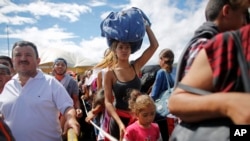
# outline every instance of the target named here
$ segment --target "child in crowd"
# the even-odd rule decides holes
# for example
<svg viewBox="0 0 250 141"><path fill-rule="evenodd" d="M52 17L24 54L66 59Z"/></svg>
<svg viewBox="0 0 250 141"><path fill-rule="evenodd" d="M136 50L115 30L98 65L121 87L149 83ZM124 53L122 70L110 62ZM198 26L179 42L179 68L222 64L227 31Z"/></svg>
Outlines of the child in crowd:
<svg viewBox="0 0 250 141"><path fill-rule="evenodd" d="M157 124L155 123L153 123L154 117L155 119L156 107L151 97L146 94L140 95L136 94L135 91L132 91L132 92L129 99L129 107L134 114L134 115L137 119L137 121L127 127L126 130L125 134L123 138L123 141L162 141L162 140L159 128Z"/></svg>
<svg viewBox="0 0 250 141"><path fill-rule="evenodd" d="M89 123L91 120L95 120L94 121L100 128L100 124L104 117L103 116L105 115L103 115L105 107L104 100L104 90L102 89L100 89L94 97L93 99L92 108L88 113L86 119L85 117L85 121ZM95 132L97 139L97 141L103 141L104 139L99 137L99 132L96 128L95 131Z"/></svg>

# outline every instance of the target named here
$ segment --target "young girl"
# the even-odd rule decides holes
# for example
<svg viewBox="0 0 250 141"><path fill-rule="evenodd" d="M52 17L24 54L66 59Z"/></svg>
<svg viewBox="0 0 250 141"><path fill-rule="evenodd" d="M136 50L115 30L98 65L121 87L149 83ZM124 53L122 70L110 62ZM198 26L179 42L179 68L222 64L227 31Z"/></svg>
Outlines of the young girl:
<svg viewBox="0 0 250 141"><path fill-rule="evenodd" d="M154 102L151 97L145 94L144 95L140 95L136 98L131 97L129 101L129 106L137 119L137 121L127 127L126 130L125 134L123 138L123 141L162 141L160 131L158 126L156 123L152 123L154 119L156 110L156 106L155 106Z"/></svg>
<svg viewBox="0 0 250 141"><path fill-rule="evenodd" d="M100 124L102 123L103 117L102 113L104 113L105 106L104 105L104 90L102 89L100 89L94 97L93 99L92 108L88 113L86 119L85 117L85 121L89 123L91 120L95 120L94 121L98 126L102 126ZM97 138L97 141L102 141L104 140L104 136L101 134L103 136L100 136L101 131L100 133L97 129L95 129L95 133Z"/></svg>
<svg viewBox="0 0 250 141"><path fill-rule="evenodd" d="M89 122L97 117L98 117L97 115L99 115L99 125L101 129L105 130L103 131L108 131L108 125L110 117L107 112L105 108L104 99L104 89L103 91L104 83L104 76L107 71L115 64L114 56L112 54L110 49L108 48L107 48L104 53L104 59L95 66L94 69L101 69L97 76L97 89L98 93L96 98L98 99L99 103L92 105L95 105L91 110L88 114L85 120L85 121L89 123ZM102 132L98 132L97 139L97 141L101 141L105 140L105 137ZM99 97L101 96L97 96L101 94L103 96Z"/></svg>

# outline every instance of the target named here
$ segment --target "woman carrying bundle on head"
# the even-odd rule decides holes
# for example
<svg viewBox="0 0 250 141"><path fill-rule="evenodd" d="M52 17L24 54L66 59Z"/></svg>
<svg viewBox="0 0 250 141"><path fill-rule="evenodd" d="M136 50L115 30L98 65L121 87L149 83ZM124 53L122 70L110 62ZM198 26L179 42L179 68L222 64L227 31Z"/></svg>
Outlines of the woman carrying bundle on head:
<svg viewBox="0 0 250 141"><path fill-rule="evenodd" d="M104 80L105 105L107 110L111 117L109 126L109 130L110 134L116 138L121 140L125 132L125 127L134 122L134 119L130 112L126 98L127 94L126 94L129 89L135 89L140 90L141 84L140 78L138 76L141 69L151 57L154 53L158 47L158 42L153 33L150 27L150 23L147 18L140 9L136 8L131 8L131 9L116 14L112 13L108 16L108 20L104 20L104 21L101 25L103 36L107 37L110 48L115 57L117 61L113 68L107 71L105 75ZM149 46L138 59L135 60L130 63L129 58L131 53L133 53L138 50L141 46L142 40L145 32L147 33L149 40L150 44ZM104 31L115 26L114 30L120 30L115 33L120 33L112 37L113 33L108 34L110 30ZM110 23L112 18L115 19L121 19L121 20ZM138 29L142 29L142 32L138 31ZM124 30L124 34L119 32L123 32ZM125 16L127 18L122 18ZM114 23L119 22L121 23Z"/></svg>

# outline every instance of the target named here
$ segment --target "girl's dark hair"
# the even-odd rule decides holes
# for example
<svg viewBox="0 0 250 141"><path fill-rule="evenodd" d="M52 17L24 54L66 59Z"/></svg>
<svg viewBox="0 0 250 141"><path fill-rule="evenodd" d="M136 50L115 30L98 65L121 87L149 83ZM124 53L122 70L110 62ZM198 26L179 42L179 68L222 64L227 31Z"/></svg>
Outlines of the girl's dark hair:
<svg viewBox="0 0 250 141"><path fill-rule="evenodd" d="M146 109L150 106L154 106L155 110L156 108L154 101L149 95L145 94L140 94L142 95L138 95L134 100L135 101L131 101L134 103L131 103L131 111L136 114L137 114Z"/></svg>
<svg viewBox="0 0 250 141"><path fill-rule="evenodd" d="M164 63L167 64L167 71L170 72L172 71L173 65L172 67L174 60L174 54L172 50L167 48L166 48L162 50L159 55L160 59L164 60Z"/></svg>
<svg viewBox="0 0 250 141"><path fill-rule="evenodd" d="M248 25L250 22L250 14L248 10L246 12L246 19Z"/></svg>
<svg viewBox="0 0 250 141"><path fill-rule="evenodd" d="M130 88L132 89L127 89L127 95L124 100L128 101L128 105L130 110L132 110L137 97L142 94L141 93L139 90L135 89Z"/></svg>
<svg viewBox="0 0 250 141"><path fill-rule="evenodd" d="M99 89L94 97L93 102L93 107L95 107L97 105L104 105L104 89L100 89L100 91Z"/></svg>

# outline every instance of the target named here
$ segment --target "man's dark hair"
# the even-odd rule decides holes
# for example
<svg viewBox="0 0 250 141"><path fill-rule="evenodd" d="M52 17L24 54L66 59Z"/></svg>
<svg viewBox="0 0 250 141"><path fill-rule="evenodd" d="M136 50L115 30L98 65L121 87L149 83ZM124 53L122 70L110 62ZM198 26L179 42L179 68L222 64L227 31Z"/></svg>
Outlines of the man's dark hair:
<svg viewBox="0 0 250 141"><path fill-rule="evenodd" d="M226 4L230 5L232 9L238 9L240 6L240 2L237 0L209 0L209 2L207 4L205 11L206 20L208 21L212 21L216 20L216 19L218 16L224 5L226 5Z"/></svg>
<svg viewBox="0 0 250 141"><path fill-rule="evenodd" d="M20 41L16 42L13 46L12 51L12 58L13 56L13 50L16 49L14 48L18 46L21 47L26 46L30 46L34 49L36 57L37 58L39 58L39 56L37 48L35 44L31 42L27 41Z"/></svg>
<svg viewBox="0 0 250 141"><path fill-rule="evenodd" d="M13 66L11 58L8 56L1 55L0 58L1 59L8 61L11 67L12 69L13 67Z"/></svg>
<svg viewBox="0 0 250 141"><path fill-rule="evenodd" d="M4 74L11 75L11 73L9 67L5 65L1 64L0 65L0 70L2 70L6 73Z"/></svg>
<svg viewBox="0 0 250 141"><path fill-rule="evenodd" d="M59 62L57 61L63 61L67 68L67 61L63 58L58 58L56 59L55 60L53 66L57 63Z"/></svg>
<svg viewBox="0 0 250 141"><path fill-rule="evenodd" d="M248 10L246 12L246 19L248 25L250 22L250 14Z"/></svg>

